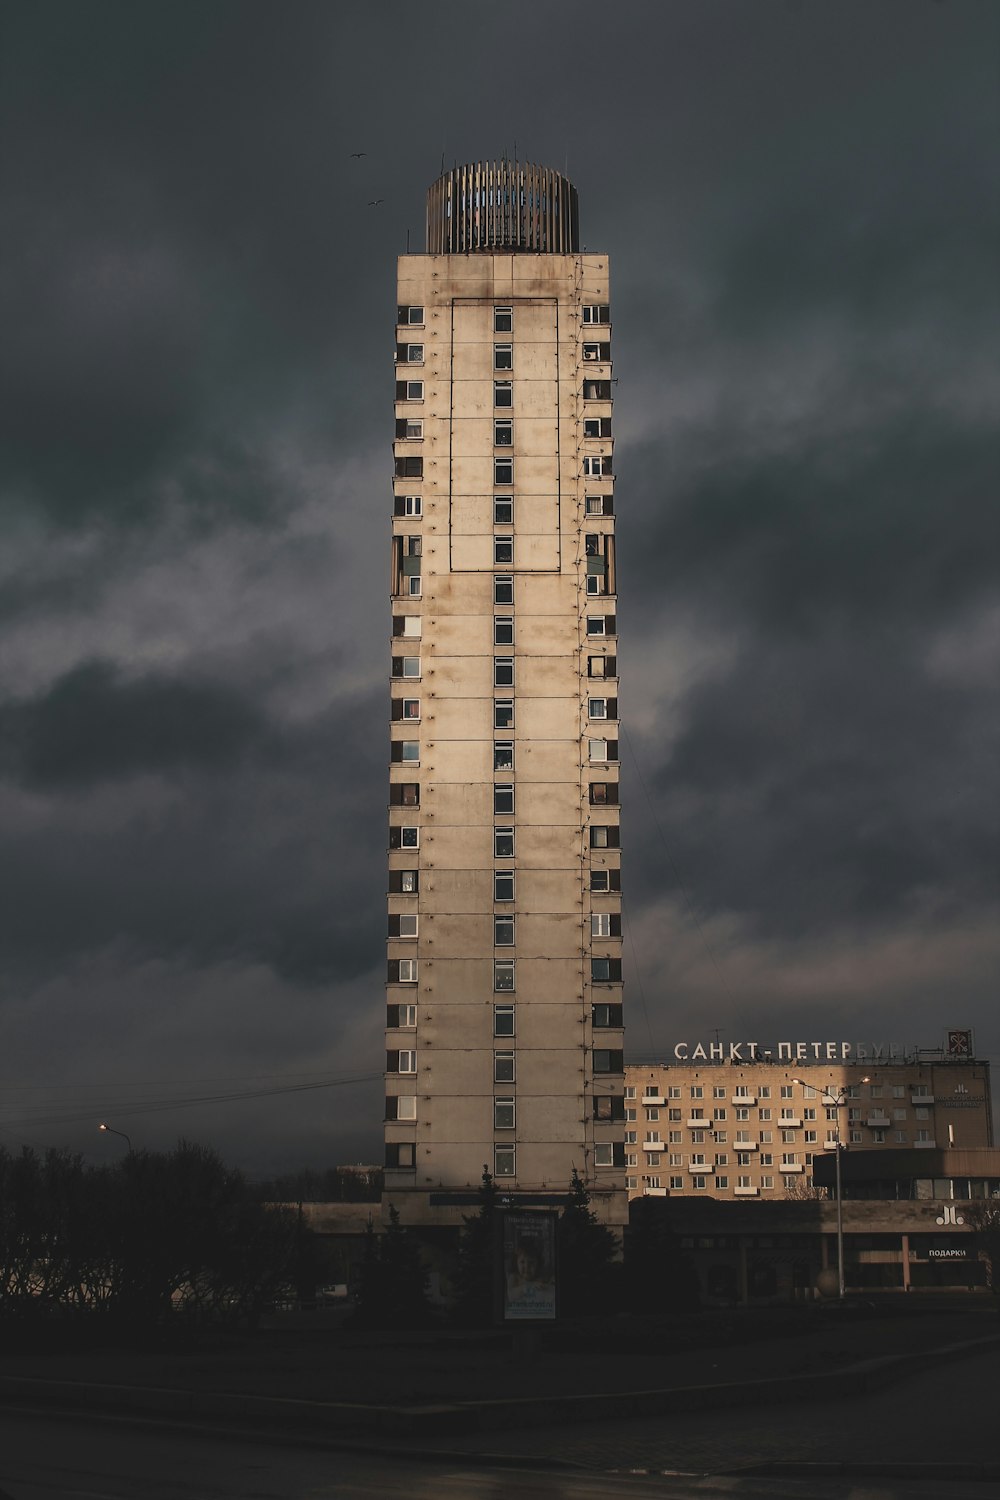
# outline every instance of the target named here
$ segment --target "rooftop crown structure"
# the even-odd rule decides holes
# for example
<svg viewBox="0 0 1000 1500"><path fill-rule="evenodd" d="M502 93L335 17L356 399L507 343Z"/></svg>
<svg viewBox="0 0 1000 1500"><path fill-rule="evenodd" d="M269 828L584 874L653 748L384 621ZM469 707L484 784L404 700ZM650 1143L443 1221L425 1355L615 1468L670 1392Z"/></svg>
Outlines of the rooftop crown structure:
<svg viewBox="0 0 1000 1500"><path fill-rule="evenodd" d="M590 1189L594 1208L610 1224L625 1220L617 623L608 257L580 253L576 191L558 172L504 161L455 168L428 191L427 254L401 256L398 267L392 568L392 646L386 1094L386 1194L407 1224L460 1223L486 1166L513 1203L542 1206L560 1200L575 1168Z"/></svg>

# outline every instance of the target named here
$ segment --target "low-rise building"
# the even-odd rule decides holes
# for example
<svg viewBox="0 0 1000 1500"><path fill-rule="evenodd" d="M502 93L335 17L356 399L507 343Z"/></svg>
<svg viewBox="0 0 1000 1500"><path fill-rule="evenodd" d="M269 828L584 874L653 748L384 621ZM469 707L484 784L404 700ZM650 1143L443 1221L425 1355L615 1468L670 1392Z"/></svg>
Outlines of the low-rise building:
<svg viewBox="0 0 1000 1500"><path fill-rule="evenodd" d="M766 1052L755 1043L675 1044L670 1061L627 1064L625 1071L626 1185L630 1195L693 1195L735 1200L816 1196L815 1162L834 1155L838 1139L847 1152L981 1148L994 1144L989 1063L972 1056L971 1033L954 1031L952 1048L912 1050L834 1042L785 1042Z"/></svg>

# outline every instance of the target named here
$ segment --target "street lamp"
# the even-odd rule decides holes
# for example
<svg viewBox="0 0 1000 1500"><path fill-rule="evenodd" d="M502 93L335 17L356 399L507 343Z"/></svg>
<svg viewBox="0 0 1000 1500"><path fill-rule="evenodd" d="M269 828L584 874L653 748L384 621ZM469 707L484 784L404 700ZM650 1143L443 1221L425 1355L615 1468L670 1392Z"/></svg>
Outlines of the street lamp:
<svg viewBox="0 0 1000 1500"><path fill-rule="evenodd" d="M107 1122L99 1122L98 1130L102 1132L115 1134L126 1140L129 1154L133 1151L131 1139L129 1135L112 1127Z"/></svg>
<svg viewBox="0 0 1000 1500"><path fill-rule="evenodd" d="M849 1096L848 1090L845 1086L834 1094L827 1090L819 1090L820 1096L826 1104L836 1109L835 1136L835 1186L837 1210L836 1228L838 1265L838 1297L842 1302L845 1297L845 1282L843 1208L841 1176L841 1155L842 1147L840 1111L845 1105ZM815 1088L799 1078L793 1078L792 1082L801 1086ZM870 1081L867 1076L860 1080L863 1084Z"/></svg>

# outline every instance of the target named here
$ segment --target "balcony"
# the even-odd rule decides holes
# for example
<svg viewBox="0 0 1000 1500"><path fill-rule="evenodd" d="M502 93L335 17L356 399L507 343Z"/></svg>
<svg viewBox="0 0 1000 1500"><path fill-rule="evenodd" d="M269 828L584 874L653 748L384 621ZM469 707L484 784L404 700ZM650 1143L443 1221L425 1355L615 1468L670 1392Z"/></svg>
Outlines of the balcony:
<svg viewBox="0 0 1000 1500"><path fill-rule="evenodd" d="M648 1138L643 1140L642 1149L647 1152L662 1152L665 1148L664 1144L658 1139Z"/></svg>
<svg viewBox="0 0 1000 1500"><path fill-rule="evenodd" d="M659 1093L654 1095L643 1095L642 1104L646 1106L660 1106L666 1103L665 1098ZM617 892L611 894L618 894Z"/></svg>
<svg viewBox="0 0 1000 1500"><path fill-rule="evenodd" d="M715 1171L714 1164L704 1161L699 1162L692 1160L687 1167L687 1172L698 1175L711 1174Z"/></svg>
<svg viewBox="0 0 1000 1500"><path fill-rule="evenodd" d="M736 1186L733 1191L736 1196L759 1196L759 1188L754 1186Z"/></svg>
<svg viewBox="0 0 1000 1500"><path fill-rule="evenodd" d="M936 1103L933 1095L920 1095L911 1093L910 1100L911 1104L915 1106L932 1106Z"/></svg>
<svg viewBox="0 0 1000 1500"><path fill-rule="evenodd" d="M779 1128L797 1128L802 1126L802 1117L792 1116L785 1117L783 1116L776 1122Z"/></svg>
<svg viewBox="0 0 1000 1500"><path fill-rule="evenodd" d="M735 1106L755 1106L758 1101L757 1094L741 1095L736 1094L730 1097L730 1103Z"/></svg>
<svg viewBox="0 0 1000 1500"><path fill-rule="evenodd" d="M805 1166L801 1163L782 1163L778 1170L783 1174L803 1173Z"/></svg>
<svg viewBox="0 0 1000 1500"><path fill-rule="evenodd" d="M754 1151L759 1150L759 1142L750 1140L742 1140L738 1138L733 1144L734 1150L739 1152Z"/></svg>
<svg viewBox="0 0 1000 1500"><path fill-rule="evenodd" d="M932 1140L922 1141L918 1140L913 1142L913 1149L936 1149L936 1141Z"/></svg>
<svg viewBox="0 0 1000 1500"><path fill-rule="evenodd" d="M888 1116L881 1114L873 1114L868 1115L865 1121L866 1125L870 1128L889 1128L891 1122Z"/></svg>
<svg viewBox="0 0 1000 1500"><path fill-rule="evenodd" d="M692 1129L712 1129L713 1122L702 1117L691 1117L686 1122L687 1128Z"/></svg>

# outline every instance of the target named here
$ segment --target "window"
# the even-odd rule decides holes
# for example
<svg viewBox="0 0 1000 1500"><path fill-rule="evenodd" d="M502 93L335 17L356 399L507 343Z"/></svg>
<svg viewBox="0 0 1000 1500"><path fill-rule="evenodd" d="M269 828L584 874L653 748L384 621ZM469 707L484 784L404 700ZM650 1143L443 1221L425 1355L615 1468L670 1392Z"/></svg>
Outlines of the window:
<svg viewBox="0 0 1000 1500"><path fill-rule="evenodd" d="M494 463L494 484L499 485L512 485L514 481L513 460L508 458L495 458Z"/></svg>
<svg viewBox="0 0 1000 1500"><path fill-rule="evenodd" d="M597 983L620 982L622 978L622 961L616 958L606 957L592 957L591 962L591 981Z"/></svg>
<svg viewBox="0 0 1000 1500"><path fill-rule="evenodd" d="M494 536L494 564L511 565L513 561L514 540L512 536Z"/></svg>
<svg viewBox="0 0 1000 1500"><path fill-rule="evenodd" d="M619 1004L595 1004L592 1008L592 1025L597 1029L620 1028L623 1024L623 1006Z"/></svg>
<svg viewBox="0 0 1000 1500"><path fill-rule="evenodd" d="M679 1122L682 1117L682 1110L678 1108L668 1108L668 1119L672 1122Z"/></svg>
<svg viewBox="0 0 1000 1500"><path fill-rule="evenodd" d="M393 716L405 721L419 721L421 716L420 699L414 698L405 698L394 701L393 708L398 711Z"/></svg>
<svg viewBox="0 0 1000 1500"><path fill-rule="evenodd" d="M584 400L601 400L610 402L613 398L612 387L612 382L608 380L587 379L583 381L582 394Z"/></svg>
<svg viewBox="0 0 1000 1500"><path fill-rule="evenodd" d="M419 520L422 516L422 500L420 496L395 496L394 501L394 514L399 517L405 517Z"/></svg>
<svg viewBox="0 0 1000 1500"><path fill-rule="evenodd" d="M582 351L584 362L609 362L611 357L610 343L584 343Z"/></svg>
<svg viewBox="0 0 1000 1500"><path fill-rule="evenodd" d="M873 1137L873 1142L877 1144L881 1144L886 1142L887 1131L883 1128L875 1128L872 1133Z"/></svg>
<svg viewBox="0 0 1000 1500"><path fill-rule="evenodd" d="M607 417L589 417L584 419L584 438L598 439L611 437L611 419Z"/></svg>
<svg viewBox="0 0 1000 1500"><path fill-rule="evenodd" d="M515 1129L515 1098L509 1097L494 1097L494 1129Z"/></svg>
<svg viewBox="0 0 1000 1500"><path fill-rule="evenodd" d="M496 783L494 787L494 813L501 814L514 814L514 785L509 783Z"/></svg>
<svg viewBox="0 0 1000 1500"><path fill-rule="evenodd" d="M417 1006L413 1004L395 1005L387 1005L387 1017L386 1024L387 1028L415 1029L417 1024Z"/></svg>
<svg viewBox="0 0 1000 1500"><path fill-rule="evenodd" d="M513 1004L494 1004L494 1036L515 1036L515 1008Z"/></svg>
<svg viewBox="0 0 1000 1500"><path fill-rule="evenodd" d="M389 788L390 793L389 800L390 806L418 807L420 803L420 783L392 783Z"/></svg>
<svg viewBox="0 0 1000 1500"><path fill-rule="evenodd" d="M416 1106L417 1102L416 1096L388 1095L385 1101L385 1120L416 1120L417 1116Z"/></svg>
<svg viewBox="0 0 1000 1500"><path fill-rule="evenodd" d="M494 771L512 771L514 764L514 744L512 740L494 741L494 752L493 765ZM514 811L512 806L509 811Z"/></svg>
<svg viewBox="0 0 1000 1500"><path fill-rule="evenodd" d="M513 514L514 504L513 497L494 497L494 525L513 525Z"/></svg>
<svg viewBox="0 0 1000 1500"><path fill-rule="evenodd" d="M918 1142L929 1142L932 1138L929 1129L924 1128L922 1129L917 1129L915 1133L915 1140Z"/></svg>
<svg viewBox="0 0 1000 1500"><path fill-rule="evenodd" d="M415 1165L415 1159L416 1147L414 1143L385 1143L385 1168L390 1169L413 1169Z"/></svg>
<svg viewBox="0 0 1000 1500"><path fill-rule="evenodd" d="M593 1054L593 1070L595 1074L621 1074L623 1070L623 1050L594 1049Z"/></svg>
<svg viewBox="0 0 1000 1500"><path fill-rule="evenodd" d="M495 1145L494 1150L494 1178L513 1178L515 1174L515 1147L511 1145Z"/></svg>
<svg viewBox="0 0 1000 1500"><path fill-rule="evenodd" d="M592 679L603 679L615 677L617 672L616 656L601 655L599 656L588 656L587 663L587 676Z"/></svg>
<svg viewBox="0 0 1000 1500"><path fill-rule="evenodd" d="M423 306L407 305L402 305L397 307L397 325L424 325L424 310Z"/></svg>
<svg viewBox="0 0 1000 1500"><path fill-rule="evenodd" d="M423 475L423 457L407 456L396 456L394 463L394 473L396 478L406 478L421 479Z"/></svg>
<svg viewBox="0 0 1000 1500"><path fill-rule="evenodd" d="M612 471L612 460L610 455L586 455L583 459L583 475L589 477L598 477L604 475L610 475Z"/></svg>
<svg viewBox="0 0 1000 1500"><path fill-rule="evenodd" d="M850 1142L854 1144L860 1144L863 1140L863 1132L859 1129L851 1129L849 1133Z"/></svg>
<svg viewBox="0 0 1000 1500"><path fill-rule="evenodd" d="M419 679L421 675L421 662L419 657L393 657L392 662L392 677L413 680Z"/></svg>
<svg viewBox="0 0 1000 1500"><path fill-rule="evenodd" d="M813 1144L818 1142L818 1132L814 1129L804 1131L804 1141L808 1144ZM884 1139L884 1131L883 1134L883 1141Z"/></svg>
<svg viewBox="0 0 1000 1500"><path fill-rule="evenodd" d="M585 500L585 511L588 516L613 515L613 498L609 495L598 495L596 496L587 496Z"/></svg>
<svg viewBox="0 0 1000 1500"><path fill-rule="evenodd" d="M494 332L510 332L512 328L513 308L509 306L498 306L494 308Z"/></svg>
<svg viewBox="0 0 1000 1500"><path fill-rule="evenodd" d="M494 827L494 858L514 858L515 836L513 827Z"/></svg>
<svg viewBox="0 0 1000 1500"><path fill-rule="evenodd" d="M398 964L398 983L418 983L418 961L414 959L399 959Z"/></svg>
<svg viewBox="0 0 1000 1500"><path fill-rule="evenodd" d="M654 1122L658 1121L660 1117L659 1108L655 1106L645 1107L645 1119L649 1122Z"/></svg>
<svg viewBox="0 0 1000 1500"><path fill-rule="evenodd" d="M514 580L512 576L497 575L494 579L494 603L498 605L514 605Z"/></svg>
<svg viewBox="0 0 1000 1500"><path fill-rule="evenodd" d="M609 304L598 304L596 305L584 305L582 309L582 320L584 324L608 324L610 320L610 309Z"/></svg>
<svg viewBox="0 0 1000 1500"><path fill-rule="evenodd" d="M623 1098L610 1095L595 1095L593 1099L593 1116L594 1120L613 1121L624 1121L626 1117L626 1112ZM626 1144L630 1141L634 1144L636 1140L636 1130L625 1133Z"/></svg>
<svg viewBox="0 0 1000 1500"><path fill-rule="evenodd" d="M424 396L424 382L419 380L402 380L396 382L396 401L422 401Z"/></svg>
<svg viewBox="0 0 1000 1500"><path fill-rule="evenodd" d="M399 342L396 348L396 362L407 364L422 364L424 360L424 343L417 343Z"/></svg>
<svg viewBox="0 0 1000 1500"><path fill-rule="evenodd" d="M415 849L419 847L419 828L413 826L391 827L389 833L389 849Z"/></svg>
<svg viewBox="0 0 1000 1500"><path fill-rule="evenodd" d="M412 740L393 741L391 745L391 759L393 763L419 763L420 755L420 748L419 741Z"/></svg>
<svg viewBox="0 0 1000 1500"><path fill-rule="evenodd" d="M689 1090L689 1094L691 1099L702 1099L704 1096L704 1090L703 1085L692 1085Z"/></svg>
<svg viewBox="0 0 1000 1500"><path fill-rule="evenodd" d="M496 960L494 964L494 992L513 992L515 988L514 977L514 961Z"/></svg>
<svg viewBox="0 0 1000 1500"><path fill-rule="evenodd" d="M907 1117L907 1112L905 1108L894 1108L892 1114L894 1121L905 1121Z"/></svg>
<svg viewBox="0 0 1000 1500"><path fill-rule="evenodd" d="M399 1051L387 1051L387 1060L386 1071L390 1073L407 1074L415 1074L417 1070L416 1061L416 1052L412 1050L401 1050Z"/></svg>
<svg viewBox="0 0 1000 1500"><path fill-rule="evenodd" d="M505 901L513 901L515 897L515 876L513 871L494 871L494 900L498 902Z"/></svg>
<svg viewBox="0 0 1000 1500"><path fill-rule="evenodd" d="M389 870L389 892L397 894L417 894L419 886L419 872L413 868L405 870Z"/></svg>
<svg viewBox="0 0 1000 1500"><path fill-rule="evenodd" d="M905 1098L906 1089L904 1085L892 1085L892 1094L893 1098Z"/></svg>
<svg viewBox="0 0 1000 1500"><path fill-rule="evenodd" d="M422 625L421 616L393 616L393 637L411 637L420 638L422 631Z"/></svg>
<svg viewBox="0 0 1000 1500"><path fill-rule="evenodd" d="M512 419L494 419L494 446L511 447L513 442Z"/></svg>
<svg viewBox="0 0 1000 1500"><path fill-rule="evenodd" d="M422 419L402 418L396 421L395 434L397 440L423 440L423 423Z"/></svg>
<svg viewBox="0 0 1000 1500"><path fill-rule="evenodd" d="M512 645L514 641L514 619L510 616L494 616L494 644Z"/></svg>
<svg viewBox="0 0 1000 1500"><path fill-rule="evenodd" d="M510 687L514 685L514 659L506 657L494 657L494 685L500 687Z"/></svg>
<svg viewBox="0 0 1000 1500"><path fill-rule="evenodd" d="M617 783L599 783L595 782L590 784L589 791L589 803L594 806L612 806L618 804L619 794Z"/></svg>
<svg viewBox="0 0 1000 1500"><path fill-rule="evenodd" d="M591 825L589 832L589 843L591 848L620 848L620 830L617 826L597 825Z"/></svg>
<svg viewBox="0 0 1000 1500"><path fill-rule="evenodd" d="M794 1089L792 1085L784 1084L780 1086L780 1097L783 1099L790 1099L794 1097Z"/></svg>
<svg viewBox="0 0 1000 1500"><path fill-rule="evenodd" d="M595 1144L594 1151L594 1163L596 1167L611 1167L615 1165L613 1147L612 1143Z"/></svg>
<svg viewBox="0 0 1000 1500"><path fill-rule="evenodd" d="M620 890L620 870L595 869L590 872L590 892L599 893Z"/></svg>
<svg viewBox="0 0 1000 1500"><path fill-rule="evenodd" d="M418 918L416 914L389 914L388 921L388 936L392 938L409 939L416 939L418 935Z"/></svg>
<svg viewBox="0 0 1000 1500"><path fill-rule="evenodd" d="M589 637L596 637L616 634L616 616L611 615L603 616L588 616L586 620L586 632Z"/></svg>
<svg viewBox="0 0 1000 1500"><path fill-rule="evenodd" d="M499 408L512 408L512 382L508 380L494 380L494 407Z"/></svg>
<svg viewBox="0 0 1000 1500"><path fill-rule="evenodd" d="M496 343L494 347L494 357L493 366L495 370L500 371L512 370L513 362L513 349L511 343Z"/></svg>
<svg viewBox="0 0 1000 1500"><path fill-rule="evenodd" d="M591 937L616 937L621 935L621 921L620 914L608 912L592 912L591 917Z"/></svg>
<svg viewBox="0 0 1000 1500"><path fill-rule="evenodd" d="M870 1097L875 1098L879 1098L883 1097L884 1090L882 1084L872 1084L870 1088Z"/></svg>
<svg viewBox="0 0 1000 1500"><path fill-rule="evenodd" d="M494 701L494 727L498 729L512 729L514 724L514 700L498 699Z"/></svg>
<svg viewBox="0 0 1000 1500"><path fill-rule="evenodd" d="M494 919L494 946L506 946L513 945L515 941L514 929L515 923L513 915L496 915Z"/></svg>
<svg viewBox="0 0 1000 1500"><path fill-rule="evenodd" d="M906 1130L898 1130L894 1132L894 1138L896 1143L904 1144L908 1141L908 1136Z"/></svg>
<svg viewBox="0 0 1000 1500"><path fill-rule="evenodd" d="M588 698L588 715L590 719L596 720L617 719L617 699L611 698Z"/></svg>
<svg viewBox="0 0 1000 1500"><path fill-rule="evenodd" d="M713 1120L721 1122L727 1120L727 1110L725 1106L717 1106L713 1108Z"/></svg>
<svg viewBox="0 0 1000 1500"><path fill-rule="evenodd" d="M511 1083L515 1081L515 1055L513 1051L494 1051L494 1082Z"/></svg>

